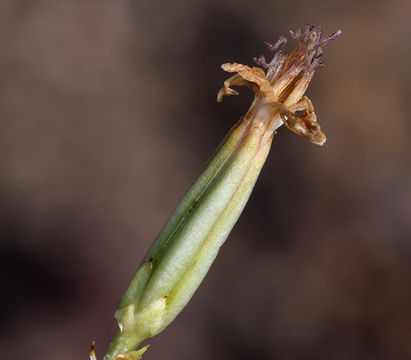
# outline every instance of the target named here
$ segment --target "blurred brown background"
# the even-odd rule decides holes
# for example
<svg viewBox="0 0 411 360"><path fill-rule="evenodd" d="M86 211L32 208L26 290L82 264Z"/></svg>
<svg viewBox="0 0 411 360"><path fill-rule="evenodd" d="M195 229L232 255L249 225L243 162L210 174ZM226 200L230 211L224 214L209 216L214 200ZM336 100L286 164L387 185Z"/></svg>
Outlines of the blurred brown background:
<svg viewBox="0 0 411 360"><path fill-rule="evenodd" d="M110 0L46 1L3 0L0 5L0 224L1 348L4 359L87 359L90 340L95 339L100 360L117 328L113 316L119 299L157 232L230 126L247 110L252 98L251 90L242 89L239 97L228 98L218 105L215 96L227 75L218 67L227 60L252 64L252 58L265 52L262 44L306 23L321 25L327 34L341 28L344 35L326 48L326 69L318 71L308 92L329 142L321 149L282 128L248 206L192 302L167 330L147 342L153 345L144 359L286 359L411 359L410 323L411 183L410 1L230 1L202 0L152 1Z"/></svg>

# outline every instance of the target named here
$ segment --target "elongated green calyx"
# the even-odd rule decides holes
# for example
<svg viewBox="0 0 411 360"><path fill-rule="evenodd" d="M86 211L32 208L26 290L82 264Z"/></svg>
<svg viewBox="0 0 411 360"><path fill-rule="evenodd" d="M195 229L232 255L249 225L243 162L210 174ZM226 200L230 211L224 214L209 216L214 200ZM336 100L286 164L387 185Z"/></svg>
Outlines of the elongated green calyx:
<svg viewBox="0 0 411 360"><path fill-rule="evenodd" d="M322 48L331 40L339 35L340 31L322 39L321 28L307 25L304 31L291 31L292 38L300 40L295 50L288 55L278 48L286 41L282 36L276 44L267 43L267 48L277 52L268 65L263 56L254 61L267 69L266 73L260 68L234 63L222 64L223 70L237 73L227 80L218 94L218 102L225 95L238 94L230 87L243 85L253 87L255 98L249 110L229 132L208 163L176 208L153 243L122 299L115 316L119 324L119 330L105 356L105 360L128 359L139 359L147 347L134 351L142 341L159 333L172 322L189 301L200 284L245 206L270 149L274 133L282 124L316 144L323 145L325 137L316 121L314 109L309 99L304 94L316 68L321 65ZM90 358L95 358L93 349Z"/></svg>

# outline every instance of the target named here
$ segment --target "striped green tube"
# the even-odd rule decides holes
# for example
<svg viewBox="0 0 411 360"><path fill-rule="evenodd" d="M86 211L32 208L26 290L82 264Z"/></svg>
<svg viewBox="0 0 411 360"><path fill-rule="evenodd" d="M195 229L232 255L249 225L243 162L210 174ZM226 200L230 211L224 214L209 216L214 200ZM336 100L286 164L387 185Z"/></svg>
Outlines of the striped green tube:
<svg viewBox="0 0 411 360"><path fill-rule="evenodd" d="M268 48L276 52L271 62L266 62L264 56L255 59L257 64L268 70L266 74L263 69L236 63L224 63L221 68L234 75L225 81L217 97L220 102L223 96L239 94L230 86L250 86L254 90L255 98L247 114L231 129L202 172L171 215L149 250L121 301L115 316L120 328L105 356L105 360L139 360L148 347L134 351L142 341L159 333L169 325L187 304L202 281L245 206L268 154L275 130L284 123L287 128L318 145L324 145L326 138L318 124L313 104L304 94L314 74L315 69L323 66L321 59L325 45L342 34L339 30L323 38L321 27L306 25L304 30L291 31L292 38L300 41L297 46L289 55L279 48L285 41L283 36L275 43L267 42ZM95 360L94 344L90 352L90 359Z"/></svg>
<svg viewBox="0 0 411 360"><path fill-rule="evenodd" d="M172 322L189 301L200 284L240 215L248 199L267 156L272 142L272 130L267 130L272 118L263 111L254 115L242 118L229 132L204 169L185 195L164 226L149 250L121 301L116 317L119 323L119 330L106 355L104 360L113 360L118 356L132 358L138 358L141 354L133 350L144 340L159 333Z"/></svg>

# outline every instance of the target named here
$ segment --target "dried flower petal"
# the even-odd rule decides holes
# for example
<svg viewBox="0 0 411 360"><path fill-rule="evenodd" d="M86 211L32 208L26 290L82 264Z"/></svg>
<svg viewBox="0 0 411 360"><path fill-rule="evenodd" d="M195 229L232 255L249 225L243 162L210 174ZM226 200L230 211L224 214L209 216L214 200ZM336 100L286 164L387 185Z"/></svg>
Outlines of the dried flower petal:
<svg viewBox="0 0 411 360"><path fill-rule="evenodd" d="M267 70L266 75L262 69L250 68L244 65L235 63L222 64L222 68L228 72L237 72L237 74L225 81L224 86L218 93L218 101L221 101L224 95L238 95L237 91L233 90L230 86L251 86L255 93L257 101L253 103L252 107L269 105L277 111L272 114L275 124L280 117L287 128L317 144L321 145L325 143L325 136L321 131L316 119L315 112L310 100L304 94L317 68L321 68L325 66L320 59L323 54L323 48L331 41L342 34L339 30L323 38L321 26L306 25L303 33L300 29L290 30L291 38L300 40L297 46L289 55L278 49L287 43L286 37L281 36L277 42L265 42L266 47L270 50L276 52L272 60L268 64L263 54L258 58L254 58L256 64ZM296 108L305 112L301 115L296 115Z"/></svg>

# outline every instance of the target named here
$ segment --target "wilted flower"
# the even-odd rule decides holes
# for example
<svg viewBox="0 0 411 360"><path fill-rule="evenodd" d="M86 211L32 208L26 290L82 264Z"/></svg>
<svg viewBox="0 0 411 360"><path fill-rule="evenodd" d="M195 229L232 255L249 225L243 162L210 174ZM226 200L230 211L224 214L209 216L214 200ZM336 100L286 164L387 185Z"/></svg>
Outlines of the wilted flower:
<svg viewBox="0 0 411 360"><path fill-rule="evenodd" d="M315 26L307 25L303 34L301 30L291 31L292 38L301 40L297 46L290 54L286 54L280 49L288 40L283 36L275 43L268 42L264 43L268 49L276 52L272 60L268 64L264 56L253 59L257 64L266 69L266 74L262 69L254 67L250 68L244 65L235 63L228 63L221 65L226 72L236 72L237 74L225 81L224 86L217 95L219 103L224 95L235 95L239 94L230 86L252 86L255 93L255 100L246 116L252 116L262 111L268 111L271 124L267 130L270 135L283 123L291 130L318 145L323 145L326 139L318 124L312 103L304 94L317 68L325 66L320 59L323 54L323 48L332 40L341 34L340 30L322 39L322 28ZM303 112L298 116L296 112Z"/></svg>
<svg viewBox="0 0 411 360"><path fill-rule="evenodd" d="M316 69L323 66L320 59L324 48L330 41L340 35L341 30L323 38L321 28L307 25L304 31L291 31L292 38L299 41L297 47L288 55L281 48L288 40L282 36L276 43L266 42L267 49L276 52L269 64L263 56L253 60L264 69L233 63L222 64L223 70L236 74L224 82L224 86L218 93L218 102L223 96L238 94L231 86L251 86L256 94L249 110L230 131L217 149L207 165L173 212L149 250L121 301L115 316L119 324L119 330L106 355L105 360L125 359L132 360L141 358L147 347L133 351L142 341L157 334L170 324L189 301L206 274L218 252L244 208L268 154L275 131L283 124L291 130L317 144L322 145L326 139L317 122L312 103L304 94ZM95 360L94 346L89 356Z"/></svg>

